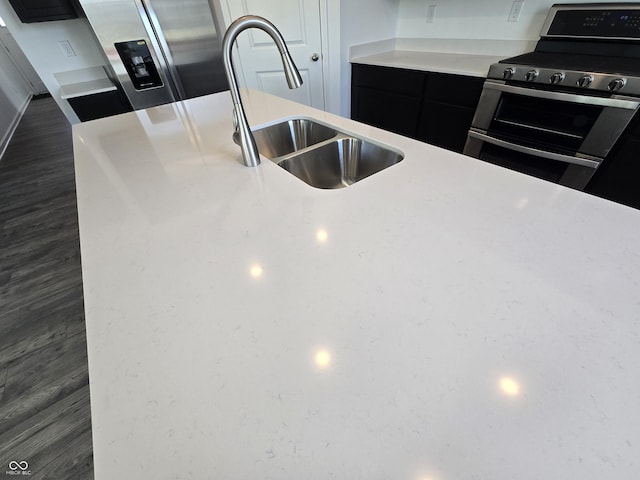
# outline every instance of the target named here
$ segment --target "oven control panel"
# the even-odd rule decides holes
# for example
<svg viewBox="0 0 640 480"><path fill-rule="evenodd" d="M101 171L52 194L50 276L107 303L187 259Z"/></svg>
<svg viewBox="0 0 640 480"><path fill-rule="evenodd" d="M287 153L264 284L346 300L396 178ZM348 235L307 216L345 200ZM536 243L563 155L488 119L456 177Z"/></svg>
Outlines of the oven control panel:
<svg viewBox="0 0 640 480"><path fill-rule="evenodd" d="M487 78L515 82L520 82L568 87L579 89L604 92L610 94L615 93L621 95L640 96L640 78L634 77L626 77L614 74L552 69L526 65L503 63L496 63L491 66Z"/></svg>
<svg viewBox="0 0 640 480"><path fill-rule="evenodd" d="M640 41L640 4L610 3L612 4L555 5L551 8L544 24L541 35L543 37L584 38L633 40Z"/></svg>

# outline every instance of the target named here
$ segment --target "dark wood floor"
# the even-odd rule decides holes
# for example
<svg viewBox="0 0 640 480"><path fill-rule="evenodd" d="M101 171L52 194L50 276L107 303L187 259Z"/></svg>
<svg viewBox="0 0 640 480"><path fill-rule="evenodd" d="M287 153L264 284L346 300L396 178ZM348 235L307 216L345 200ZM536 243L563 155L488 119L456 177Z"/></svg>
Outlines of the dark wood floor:
<svg viewBox="0 0 640 480"><path fill-rule="evenodd" d="M71 133L71 127L53 100L47 96L31 102L0 162L0 478L15 478L7 474L10 462L28 462L32 479L93 479L93 466L86 343Z"/></svg>

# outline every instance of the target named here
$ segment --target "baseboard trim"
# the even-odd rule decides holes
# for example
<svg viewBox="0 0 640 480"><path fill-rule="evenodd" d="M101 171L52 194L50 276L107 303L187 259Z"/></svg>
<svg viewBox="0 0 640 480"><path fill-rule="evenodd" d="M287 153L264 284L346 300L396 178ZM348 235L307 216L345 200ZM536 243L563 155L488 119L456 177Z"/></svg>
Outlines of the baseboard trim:
<svg viewBox="0 0 640 480"><path fill-rule="evenodd" d="M23 104L16 114L9 128L2 138L0 142L0 162L2 159L10 141L31 100L33 96L29 95L25 100Z"/></svg>

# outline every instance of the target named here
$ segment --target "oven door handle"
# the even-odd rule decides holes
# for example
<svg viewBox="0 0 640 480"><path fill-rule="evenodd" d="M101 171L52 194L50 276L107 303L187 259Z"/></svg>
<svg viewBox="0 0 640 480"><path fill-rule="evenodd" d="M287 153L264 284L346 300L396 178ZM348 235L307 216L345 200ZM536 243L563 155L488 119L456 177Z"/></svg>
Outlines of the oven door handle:
<svg viewBox="0 0 640 480"><path fill-rule="evenodd" d="M635 110L640 106L640 102L631 99L600 97L572 94L553 91L539 90L498 83L489 80L484 83L484 88L495 90L502 92L516 94L531 97L591 105L606 107L611 107L631 110Z"/></svg>
<svg viewBox="0 0 640 480"><path fill-rule="evenodd" d="M496 138L486 134L471 130L467 133L469 137L517 152L561 162L588 167L595 169L600 165L601 161L595 157L585 158L578 157L541 150L516 144Z"/></svg>

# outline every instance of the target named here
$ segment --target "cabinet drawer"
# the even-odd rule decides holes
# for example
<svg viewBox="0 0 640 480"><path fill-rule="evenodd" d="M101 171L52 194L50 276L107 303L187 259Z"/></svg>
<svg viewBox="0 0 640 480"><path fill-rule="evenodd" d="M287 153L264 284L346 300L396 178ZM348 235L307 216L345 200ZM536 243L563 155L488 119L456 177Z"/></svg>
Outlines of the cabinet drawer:
<svg viewBox="0 0 640 480"><path fill-rule="evenodd" d="M376 66L353 64L352 73L352 87L366 87L384 91L397 93L406 96L412 96L418 98L422 96L424 85L425 73L420 71L408 70Z"/></svg>

